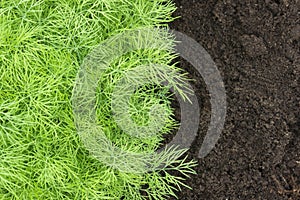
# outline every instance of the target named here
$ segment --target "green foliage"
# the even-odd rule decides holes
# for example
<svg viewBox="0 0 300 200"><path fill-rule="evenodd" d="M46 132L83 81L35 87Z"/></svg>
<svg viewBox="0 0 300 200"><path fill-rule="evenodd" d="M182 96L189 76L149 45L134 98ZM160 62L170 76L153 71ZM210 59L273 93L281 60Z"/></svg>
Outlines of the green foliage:
<svg viewBox="0 0 300 200"><path fill-rule="evenodd" d="M177 161L162 171L143 174L136 174L120 172L105 165L96 160L85 148L79 138L75 128L71 100L72 90L77 72L84 58L91 49L110 36L128 29L146 26L156 26L173 20L171 14L175 9L174 5L168 0L24 0L0 0L0 199L22 199L26 200L35 199L121 199L146 199L140 192L147 194L149 199L162 199L170 195L175 196L174 191L180 189L182 178L171 175L168 170L182 171L183 177L193 172L194 161L186 162L185 159ZM115 61L99 82L99 86L103 91L99 91L97 97L97 112L98 122L105 128L104 132L116 145L130 151L145 152L153 152L163 140L163 136L179 125L173 118L170 103L172 99L167 89L149 85L137 91L131 99L131 111L133 120L141 124L147 124L147 114L151 106L157 103L163 104L168 114L166 124L162 131L157 136L145 139L133 138L125 134L120 130L111 117L111 110L107 100L113 88L114 81L122 74L122 70L130 69L140 64L155 63L169 64L174 57L168 53L157 50L153 51L136 52L128 54Z"/></svg>

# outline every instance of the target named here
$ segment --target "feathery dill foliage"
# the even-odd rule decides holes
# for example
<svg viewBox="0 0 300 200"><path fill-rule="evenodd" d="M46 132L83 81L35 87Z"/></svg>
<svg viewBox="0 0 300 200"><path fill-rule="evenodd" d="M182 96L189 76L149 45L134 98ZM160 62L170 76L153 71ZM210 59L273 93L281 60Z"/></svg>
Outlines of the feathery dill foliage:
<svg viewBox="0 0 300 200"><path fill-rule="evenodd" d="M79 138L74 127L72 107L70 101L73 86L77 71L85 55L94 47L108 37L124 30L145 26L156 26L173 20L171 14L175 9L174 5L168 0L0 0L0 199L90 199L142 199L147 198L140 193L147 194L148 199L162 199L175 193L173 192L181 187L183 178L171 175L167 170L177 170L185 176L193 172L194 162L177 161L177 166L170 166L161 173L157 172L142 174L121 173L99 162L88 153ZM172 109L170 105L170 98L166 89L149 86L137 91L131 100L131 108L132 118L138 123L147 124L147 113L152 105L158 102L164 104L169 115L166 125L158 136L143 140L130 137L122 133L111 117L109 104L107 100L112 89L114 77L119 75L125 69L150 62L168 64L173 57L166 52L161 52L157 50L130 53L116 61L101 79L99 85L106 92L100 93L97 98L99 107L97 111L98 118L108 137L117 145L127 150L151 152L155 150L162 140L162 135L169 132L179 124L172 119Z"/></svg>

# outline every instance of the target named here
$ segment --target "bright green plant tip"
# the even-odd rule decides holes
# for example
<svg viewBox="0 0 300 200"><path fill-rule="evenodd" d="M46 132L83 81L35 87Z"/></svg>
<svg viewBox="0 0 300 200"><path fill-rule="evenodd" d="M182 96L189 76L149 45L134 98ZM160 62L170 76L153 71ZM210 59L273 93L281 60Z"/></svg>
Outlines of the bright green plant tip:
<svg viewBox="0 0 300 200"><path fill-rule="evenodd" d="M176 7L168 0L47 0L0 0L0 199L8 200L17 199L25 200L64 199L158 199L164 199L171 195L182 186L184 178L193 173L194 162L183 159L174 161L173 164L162 170L144 174L124 173L110 167L100 162L91 155L81 141L76 131L71 101L72 92L77 73L86 55L102 41L125 30L143 27L163 26L174 19L170 16ZM123 72L142 64L154 63L168 65L176 70L176 66L170 64L174 56L167 52L158 49L133 52L125 55L114 61L111 66L99 80L99 90L97 94L97 118L97 123L101 124L107 137L117 146L125 150L136 152L154 152L163 141L163 135L170 133L180 125L173 119L173 110L171 106L172 97L167 88L155 85L147 85L139 88L130 99L130 111L132 120L141 125L147 125L151 106L159 103L163 106L167 114L165 125L158 135L147 138L138 138L129 136L122 131L111 116L111 94L116 83L121 77ZM182 178L170 174L172 170L182 172Z"/></svg>

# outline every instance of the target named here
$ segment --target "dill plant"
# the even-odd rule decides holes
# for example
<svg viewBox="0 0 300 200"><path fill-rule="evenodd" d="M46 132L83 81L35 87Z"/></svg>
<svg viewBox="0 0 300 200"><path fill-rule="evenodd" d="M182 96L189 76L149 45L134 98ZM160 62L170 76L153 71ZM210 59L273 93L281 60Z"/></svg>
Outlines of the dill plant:
<svg viewBox="0 0 300 200"><path fill-rule="evenodd" d="M171 14L175 9L174 5L168 0L38 0L0 0L0 158L0 199L122 199L163 199L169 196L175 196L174 192L184 185L181 181L193 172L194 162L183 159L175 160L173 164L160 171L141 174L121 172L97 161L86 149L78 136L74 123L72 106L70 101L76 75L83 60L90 50L107 38L124 30L132 29L145 26L166 26L165 23L173 20ZM141 125L147 124L147 114L151 106L158 103L163 104L167 113L166 124L160 133L150 138L145 139L133 138L123 133L111 117L111 110L109 102L114 82L122 74L122 70L133 68L139 64L156 63L170 64L174 56L167 52L158 50L154 51L145 50L124 55L113 63L99 82L99 90L97 97L97 118L99 123L104 127L106 135L115 144L130 151L143 152L153 152L163 140L163 136L179 125L172 117L171 98L167 88L154 85L147 85L137 90L130 100L130 110L133 120ZM174 170L182 173L184 177L178 177L170 174L169 170Z"/></svg>

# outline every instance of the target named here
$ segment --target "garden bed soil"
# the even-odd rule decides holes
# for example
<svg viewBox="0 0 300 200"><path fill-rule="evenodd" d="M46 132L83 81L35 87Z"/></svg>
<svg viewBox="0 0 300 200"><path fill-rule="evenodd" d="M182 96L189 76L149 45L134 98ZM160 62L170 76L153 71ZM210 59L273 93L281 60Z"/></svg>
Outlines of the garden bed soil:
<svg viewBox="0 0 300 200"><path fill-rule="evenodd" d="M300 91L299 85L300 65L299 39L300 35L299 0L246 0L242 1L224 0L220 1L210 0L174 0L178 9L173 16L182 16L170 24L171 28L184 33L193 38L205 48L214 60L223 78L227 94L228 107L225 125L221 137L212 152L205 158L197 159L197 154L207 130L210 114L209 95L202 77L185 61L181 58L179 66L187 70L196 81L193 86L199 99L201 114L198 137L187 154L198 161L196 169L198 174L185 181L193 190L184 188L176 194L180 200L231 200L270 199L275 200L300 199L300 121L299 117Z"/></svg>

